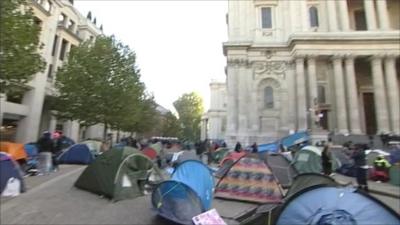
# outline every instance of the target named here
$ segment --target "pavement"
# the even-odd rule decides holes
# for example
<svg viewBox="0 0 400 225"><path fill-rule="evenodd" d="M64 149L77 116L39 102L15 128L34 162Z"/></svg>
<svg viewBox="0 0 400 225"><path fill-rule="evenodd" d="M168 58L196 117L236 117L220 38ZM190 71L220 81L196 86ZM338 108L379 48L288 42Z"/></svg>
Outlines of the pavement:
<svg viewBox="0 0 400 225"><path fill-rule="evenodd" d="M396 186L389 183L379 183L372 181L368 181L369 192L372 193L380 195L384 195L390 197L400 199L400 186ZM338 182L342 184L350 184L354 186L357 186L356 178L352 177L345 176L340 174L334 174L332 177Z"/></svg>
<svg viewBox="0 0 400 225"><path fill-rule="evenodd" d="M59 171L46 176L29 177L25 179L28 191L15 198L2 198L0 209L0 224L155 224L160 225L172 223L156 215L156 213L151 207L151 196L147 195L134 199L113 202L94 194L76 188L72 186L86 166L68 165L62 165ZM214 199L213 205L228 224L237 224L235 219L255 209L259 205L250 203ZM397 212L400 213L400 188L387 183L381 183L369 182L370 193L377 198L386 203ZM355 184L355 179L351 177L347 177L336 173L333 178L343 184Z"/></svg>
<svg viewBox="0 0 400 225"><path fill-rule="evenodd" d="M386 205L392 209L398 214L400 215L400 186L396 186L389 183L379 183L372 181L368 181L369 194L379 200ZM337 182L344 185L348 185L357 186L357 183L355 178L346 176L339 174L334 174L336 175L332 176Z"/></svg>
<svg viewBox="0 0 400 225"><path fill-rule="evenodd" d="M170 224L172 223L158 216L155 211L151 209L151 196L147 195L133 199L125 200L114 202L95 194L75 188L73 185L86 166L82 166L71 165L67 166L62 166L58 172L45 176L29 177L25 179L28 187L27 192L13 198L6 199L2 198L0 210L0 224L152 224L157 225ZM213 206L229 224L238 224L232 219L239 216L244 212L249 211L258 206L256 204L215 199Z"/></svg>

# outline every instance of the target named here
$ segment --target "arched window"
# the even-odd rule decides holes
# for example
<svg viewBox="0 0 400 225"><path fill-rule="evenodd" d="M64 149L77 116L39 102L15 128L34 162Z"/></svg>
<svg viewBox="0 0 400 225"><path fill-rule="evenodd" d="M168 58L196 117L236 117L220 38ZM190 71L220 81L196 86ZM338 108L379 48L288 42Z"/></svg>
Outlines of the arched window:
<svg viewBox="0 0 400 225"><path fill-rule="evenodd" d="M315 6L311 6L309 9L310 26L313 27L317 27L319 26L318 15L318 10Z"/></svg>
<svg viewBox="0 0 400 225"><path fill-rule="evenodd" d="M274 101L273 88L271 86L267 86L266 88L265 86L264 92L264 96L265 108L270 109L270 108L274 108Z"/></svg>

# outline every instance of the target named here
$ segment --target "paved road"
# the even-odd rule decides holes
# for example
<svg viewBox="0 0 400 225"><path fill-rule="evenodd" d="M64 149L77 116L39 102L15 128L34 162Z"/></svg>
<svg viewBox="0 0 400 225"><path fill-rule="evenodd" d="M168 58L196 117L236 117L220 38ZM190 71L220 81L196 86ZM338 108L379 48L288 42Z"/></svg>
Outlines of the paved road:
<svg viewBox="0 0 400 225"><path fill-rule="evenodd" d="M150 196L145 196L130 200L125 200L114 203L97 195L74 188L73 184L81 173L85 167L81 166L68 166L62 168L60 171L49 176L35 177L31 177L27 179L28 192L9 200L2 200L1 205L0 224L153 224L162 225L171 223L157 216L151 208ZM257 206L253 204L215 199L212 204L224 218L234 218L247 211L252 209ZM382 195L372 194L376 197L394 209L395 211L400 212L400 203L397 199Z"/></svg>
<svg viewBox="0 0 400 225"><path fill-rule="evenodd" d="M74 188L73 184L85 167L77 166L75 168L71 168L43 183L33 182L29 180L26 182L30 183L31 189L27 192L17 197L7 201L2 201L0 219L1 224L155 224L159 225L171 223L157 216L151 208L150 196L145 196L130 200L119 201L114 203L97 195ZM257 205L238 202L230 202L219 200L213 201L213 205L225 218L234 218L244 211L254 208ZM33 179L45 179L39 177Z"/></svg>

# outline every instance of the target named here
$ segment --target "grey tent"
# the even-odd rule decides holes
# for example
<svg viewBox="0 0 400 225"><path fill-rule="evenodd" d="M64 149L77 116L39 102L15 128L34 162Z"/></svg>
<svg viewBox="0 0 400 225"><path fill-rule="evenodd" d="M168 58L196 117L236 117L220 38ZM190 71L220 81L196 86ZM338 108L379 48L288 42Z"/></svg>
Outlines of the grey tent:
<svg viewBox="0 0 400 225"><path fill-rule="evenodd" d="M290 162L286 157L281 154L271 153L273 154L267 154L264 156L267 163L272 170L272 172L279 182L283 188L287 188L290 187L294 177L298 175L298 172L294 166Z"/></svg>

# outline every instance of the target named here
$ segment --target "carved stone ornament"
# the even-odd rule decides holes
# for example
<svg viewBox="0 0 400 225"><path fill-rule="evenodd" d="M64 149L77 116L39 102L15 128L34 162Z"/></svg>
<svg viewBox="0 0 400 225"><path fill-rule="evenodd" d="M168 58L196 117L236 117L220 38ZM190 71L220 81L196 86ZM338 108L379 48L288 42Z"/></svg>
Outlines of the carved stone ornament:
<svg viewBox="0 0 400 225"><path fill-rule="evenodd" d="M248 66L249 64L248 60L244 58L237 58L233 59L228 59L227 62L228 66Z"/></svg>
<svg viewBox="0 0 400 225"><path fill-rule="evenodd" d="M287 68L287 62L285 61L267 61L265 62L254 62L253 66L255 74L264 74L264 73L268 74L272 74L283 75L285 72Z"/></svg>

